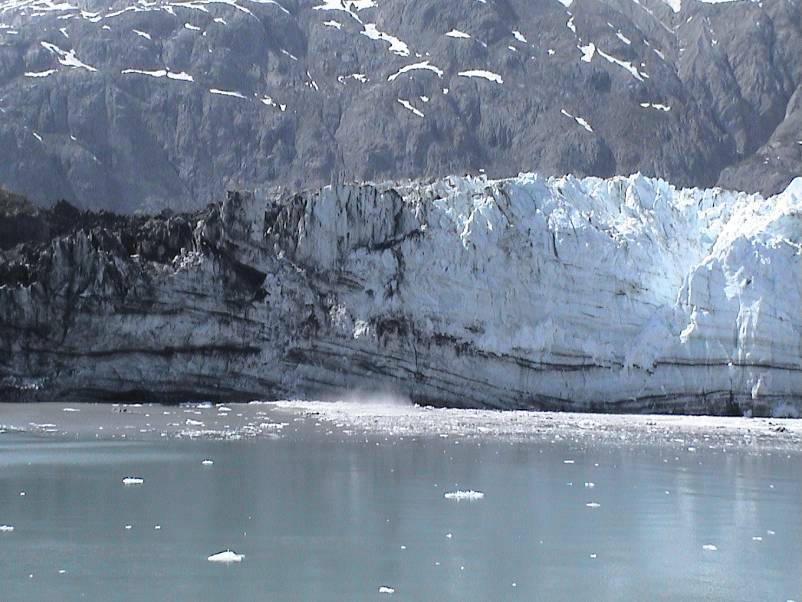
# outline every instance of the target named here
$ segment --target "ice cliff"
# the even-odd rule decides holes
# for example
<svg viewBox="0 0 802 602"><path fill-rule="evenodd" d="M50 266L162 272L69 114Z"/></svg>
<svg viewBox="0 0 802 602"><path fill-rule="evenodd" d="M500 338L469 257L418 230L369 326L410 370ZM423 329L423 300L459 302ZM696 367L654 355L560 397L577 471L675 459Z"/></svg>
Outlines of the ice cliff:
<svg viewBox="0 0 802 602"><path fill-rule="evenodd" d="M802 177L773 198L719 190L677 189L663 181L636 176L607 179L547 178L526 174L507 180L453 177L427 182L343 185L261 199L239 192L197 214L145 218L82 213L66 229L62 206L58 232L21 242L0 256L0 400L237 400L337 396L353 390L393 392L423 403L467 407L732 414L799 414L802 407Z"/></svg>

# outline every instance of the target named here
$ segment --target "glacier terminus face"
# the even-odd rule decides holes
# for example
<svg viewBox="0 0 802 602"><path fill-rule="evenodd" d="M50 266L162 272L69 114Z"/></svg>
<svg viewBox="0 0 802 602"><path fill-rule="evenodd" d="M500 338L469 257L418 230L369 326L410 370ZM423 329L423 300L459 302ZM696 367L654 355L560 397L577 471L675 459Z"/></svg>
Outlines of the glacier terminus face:
<svg viewBox="0 0 802 602"><path fill-rule="evenodd" d="M802 177L771 198L721 190L678 189L661 180L639 176L583 179L524 174L505 180L465 177L395 183L334 185L306 192L261 197L239 192L197 214L80 223L69 233L11 249L0 256L0 394L11 399L142 400L333 398L354 390L399 394L425 404L471 407L799 416L802 401Z"/></svg>

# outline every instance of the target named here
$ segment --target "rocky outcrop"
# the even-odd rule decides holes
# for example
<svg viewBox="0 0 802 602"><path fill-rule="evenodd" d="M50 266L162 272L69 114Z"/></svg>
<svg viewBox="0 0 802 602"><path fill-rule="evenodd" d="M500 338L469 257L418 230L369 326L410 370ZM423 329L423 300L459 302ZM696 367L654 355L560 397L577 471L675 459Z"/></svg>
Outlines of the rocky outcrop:
<svg viewBox="0 0 802 602"><path fill-rule="evenodd" d="M0 400L239 400L337 396L351 390L393 392L423 403L470 407L799 415L802 399L802 282L802 178L774 198L711 190L678 190L664 182L637 176L604 180L523 176L514 179L450 178L427 182L331 186L307 192L262 198L240 192L195 214L133 218L80 212L70 232L16 245L0 258Z"/></svg>
<svg viewBox="0 0 802 602"><path fill-rule="evenodd" d="M522 172L608 176L639 172L685 186L722 186L774 195L802 172L802 22L798 1L776 0L706 3L693 0L511 0L479 2L468 0L236 0L195 2L112 0L0 0L0 184L44 204L62 197L82 207L123 212L196 209L223 196L227 188L267 189L273 185L306 188L340 181L485 173L504 178Z"/></svg>

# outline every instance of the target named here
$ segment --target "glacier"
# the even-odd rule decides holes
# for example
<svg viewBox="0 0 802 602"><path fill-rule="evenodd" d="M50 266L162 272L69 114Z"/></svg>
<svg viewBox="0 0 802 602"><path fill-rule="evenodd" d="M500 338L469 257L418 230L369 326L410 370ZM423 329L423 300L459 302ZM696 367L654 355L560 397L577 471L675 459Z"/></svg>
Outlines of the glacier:
<svg viewBox="0 0 802 602"><path fill-rule="evenodd" d="M0 254L0 401L156 401L336 398L354 393L399 395L427 405L473 408L787 416L798 417L802 408L802 177L773 197L714 189L678 189L664 181L638 175L600 179L521 174L515 178L449 177L435 180L333 185L314 190L257 195L239 191L195 214L126 217L84 213L73 231L36 242L25 242Z"/></svg>

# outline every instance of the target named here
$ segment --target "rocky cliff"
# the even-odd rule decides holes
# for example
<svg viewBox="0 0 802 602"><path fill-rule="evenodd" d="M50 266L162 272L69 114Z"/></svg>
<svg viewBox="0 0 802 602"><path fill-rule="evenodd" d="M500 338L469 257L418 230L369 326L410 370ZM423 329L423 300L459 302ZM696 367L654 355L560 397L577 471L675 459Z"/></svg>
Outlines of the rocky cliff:
<svg viewBox="0 0 802 602"><path fill-rule="evenodd" d="M238 192L194 214L124 217L103 213L80 213L63 206L48 211L27 208L31 234L0 255L0 400L238 400L336 396L351 390L394 392L425 403L463 407L526 408L694 413L800 414L802 399L802 178L773 198L714 190L676 189L663 181L638 176L608 179L547 178L525 174L508 180L456 177L424 182L330 186L306 192L263 197ZM0 225L25 213L17 204Z"/></svg>
<svg viewBox="0 0 802 602"><path fill-rule="evenodd" d="M608 177L639 172L685 186L721 186L773 195L802 172L802 19L798 0L773 0L706 3L695 0L271 0L0 0L0 184L45 204L61 197L81 206L123 212L195 209L223 196L227 188L265 189L275 184L303 189L348 179L388 179L486 172L491 177L515 176L519 171Z"/></svg>

